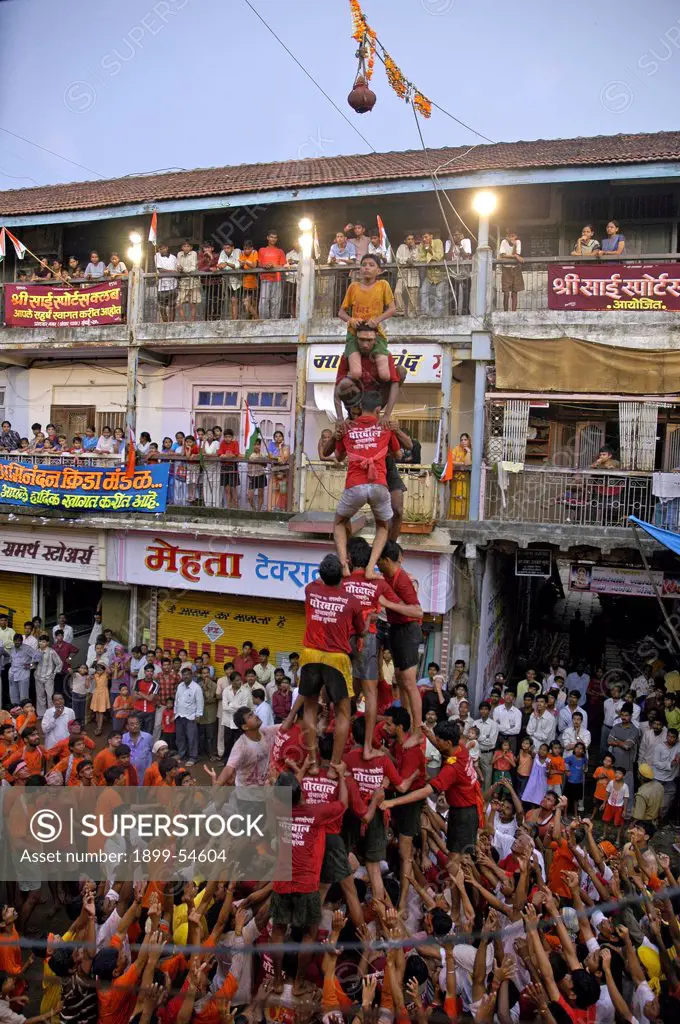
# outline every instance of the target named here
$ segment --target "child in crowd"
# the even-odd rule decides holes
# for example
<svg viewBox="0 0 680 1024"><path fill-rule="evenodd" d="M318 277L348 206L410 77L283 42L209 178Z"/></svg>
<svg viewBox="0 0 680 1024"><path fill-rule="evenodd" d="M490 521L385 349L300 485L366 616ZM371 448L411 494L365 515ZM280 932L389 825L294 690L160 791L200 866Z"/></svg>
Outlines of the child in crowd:
<svg viewBox="0 0 680 1024"><path fill-rule="evenodd" d="M390 286L386 280L377 280L382 271L381 265L374 255L366 255L361 259L360 280L352 282L349 286L338 314L340 319L348 325L344 355L348 361L350 378L359 382L362 376L361 353L357 344L357 332L363 327L377 331L371 355L375 363L376 372L380 380L386 382L390 381L389 353L386 336L381 326L382 322L392 316L396 311L394 296Z"/></svg>
<svg viewBox="0 0 680 1024"><path fill-rule="evenodd" d="M629 797L629 788L624 782L625 773L623 768L616 767L614 779L609 781L606 786L607 798L603 813L604 831L604 839L608 838L610 824L614 826L616 834L615 845L620 848L622 836L625 805Z"/></svg>
<svg viewBox="0 0 680 1024"><path fill-rule="evenodd" d="M564 788L564 793L568 800L568 809L575 817L579 809L579 805L583 805L584 798L585 778L588 766L587 750L584 743L579 741L574 747L573 752L569 753L564 759L567 771L567 776Z"/></svg>
<svg viewBox="0 0 680 1024"><path fill-rule="evenodd" d="M615 776L614 767L614 760L612 754L604 754L602 765L595 769L593 776L596 781L596 786L594 794L594 798L593 819L603 813L607 800L607 786L610 781L614 780Z"/></svg>
<svg viewBox="0 0 680 1024"><path fill-rule="evenodd" d="M109 691L109 679L110 673L106 664L101 662L94 665L94 691L91 699L90 710L96 717L96 724L95 735L99 736L102 733L105 713L110 709L111 705Z"/></svg>
<svg viewBox="0 0 680 1024"><path fill-rule="evenodd" d="M517 795L521 798L530 777L534 760L533 746L530 738L525 736L521 741L516 774L516 789Z"/></svg>
<svg viewBox="0 0 680 1024"><path fill-rule="evenodd" d="M562 795L562 788L567 771L566 765L562 755L563 751L560 741L553 741L550 750L550 755L548 759L548 776L547 780L548 790L553 792L560 796Z"/></svg>
<svg viewBox="0 0 680 1024"><path fill-rule="evenodd" d="M166 705L162 712L161 727L161 739L167 743L170 750L176 750L176 730L174 710L174 698L168 697L166 701Z"/></svg>
<svg viewBox="0 0 680 1024"><path fill-rule="evenodd" d="M248 314L250 318L255 320L259 319L257 304L258 276L251 273L243 275L242 286L244 312ZM258 266L258 254L255 250L251 239L245 239L239 258L239 263L242 270L248 270Z"/></svg>
<svg viewBox="0 0 680 1024"><path fill-rule="evenodd" d="M247 467L248 487L248 500L252 511L262 511L267 481L266 468L263 464L266 458L262 451L262 443L259 439L254 442L252 451L247 459L254 464Z"/></svg>
<svg viewBox="0 0 680 1024"><path fill-rule="evenodd" d="M539 746L538 752L534 759L530 776L523 793L523 803L530 804L540 805L546 795L547 789L547 781L549 750L548 745L544 743Z"/></svg>
<svg viewBox="0 0 680 1024"><path fill-rule="evenodd" d="M291 709L292 703L292 695L289 678L285 676L278 686L272 697L272 707L275 724L279 724L284 721Z"/></svg>
<svg viewBox="0 0 680 1024"><path fill-rule="evenodd" d="M466 747L481 784L483 778L479 765L480 748L479 745L479 730L475 725L469 727L464 737L461 741Z"/></svg>
<svg viewBox="0 0 680 1024"><path fill-rule="evenodd" d="M504 778L512 780L512 772L516 765L516 759L511 750L510 742L506 739L501 742L500 748L494 752L492 760L493 768L492 782L496 783Z"/></svg>
<svg viewBox="0 0 680 1024"><path fill-rule="evenodd" d="M130 696L128 684L120 684L119 691L113 702L113 720L112 727L114 732L124 732L126 728L128 715L132 712L134 702Z"/></svg>

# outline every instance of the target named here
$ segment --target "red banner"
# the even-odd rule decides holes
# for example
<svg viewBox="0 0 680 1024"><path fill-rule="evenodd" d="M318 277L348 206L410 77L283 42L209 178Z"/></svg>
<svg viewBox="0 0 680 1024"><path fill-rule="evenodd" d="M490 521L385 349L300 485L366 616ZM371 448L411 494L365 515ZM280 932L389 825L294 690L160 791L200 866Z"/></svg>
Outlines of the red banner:
<svg viewBox="0 0 680 1024"><path fill-rule="evenodd" d="M680 264L629 264L601 263L594 261L575 264L550 264L548 268L548 309L560 310L680 310Z"/></svg>
<svg viewBox="0 0 680 1024"><path fill-rule="evenodd" d="M81 287L55 286L47 284L5 284L5 325L9 327L68 327L86 325L95 326L120 323L124 320L124 290L120 283L116 284L112 282Z"/></svg>

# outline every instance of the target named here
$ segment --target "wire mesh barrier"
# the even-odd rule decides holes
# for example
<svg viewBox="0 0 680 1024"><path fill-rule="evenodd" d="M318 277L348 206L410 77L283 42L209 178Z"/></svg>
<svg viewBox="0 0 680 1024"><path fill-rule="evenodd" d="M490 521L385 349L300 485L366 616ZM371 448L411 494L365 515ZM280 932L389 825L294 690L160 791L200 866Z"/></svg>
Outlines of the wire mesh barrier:
<svg viewBox="0 0 680 1024"><path fill-rule="evenodd" d="M170 462L168 504L183 507L201 507L237 511L264 512L287 512L292 510L292 463L276 463L269 459L255 459L243 460L214 456L193 456L189 458L177 455L170 455L162 459Z"/></svg>
<svg viewBox="0 0 680 1024"><path fill-rule="evenodd" d="M237 320L291 319L297 316L298 279L296 270L276 272L255 267L246 270L230 269L226 270L218 269L209 272L187 273L145 274L142 319L144 323Z"/></svg>
<svg viewBox="0 0 680 1024"><path fill-rule="evenodd" d="M302 470L302 484L301 511L306 512L310 511L330 513L335 513L339 501L345 489L346 467L328 462L318 461L305 461ZM436 522L439 516L439 496L440 486L430 467L422 466L400 467L400 476L407 489L404 493L403 519L405 524L431 523Z"/></svg>
<svg viewBox="0 0 680 1024"><path fill-rule="evenodd" d="M394 294L397 316L414 317L446 317L469 314L472 262L452 261L443 263L415 264L385 264L379 279L388 282ZM318 266L315 273L315 296L314 311L316 316L326 318L336 317L348 287L354 281L360 280L359 268L346 266Z"/></svg>

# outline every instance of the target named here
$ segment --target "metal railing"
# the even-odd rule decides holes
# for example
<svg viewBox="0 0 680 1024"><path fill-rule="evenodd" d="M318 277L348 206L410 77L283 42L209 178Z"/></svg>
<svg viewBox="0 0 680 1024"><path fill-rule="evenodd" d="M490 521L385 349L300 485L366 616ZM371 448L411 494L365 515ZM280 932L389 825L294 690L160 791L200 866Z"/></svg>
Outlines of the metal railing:
<svg viewBox="0 0 680 1024"><path fill-rule="evenodd" d="M471 473L470 467L455 468L450 482L448 516L449 520L469 520L470 483Z"/></svg>
<svg viewBox="0 0 680 1024"><path fill-rule="evenodd" d="M25 466L44 465L48 464L52 466L67 465L91 468L111 468L121 463L125 457L121 454L87 453L76 453L49 451L29 451L21 449L11 452L0 448L0 463L15 462Z"/></svg>
<svg viewBox="0 0 680 1024"><path fill-rule="evenodd" d="M506 260L493 259L492 290L489 299L492 311L502 311L504 307L503 280L504 272L514 267L518 268L522 275L523 289L517 292L517 311L540 311L548 309L548 264L557 264L578 267L583 275L586 265L606 265L611 267L614 273L618 266L622 270L627 266L653 262L660 263L674 263L680 261L680 254L673 254L646 254L624 257L615 257L610 254L602 258L592 257L556 256L552 257L526 257L521 264ZM554 310L556 317L563 311ZM506 286L510 286L510 280L506 277Z"/></svg>
<svg viewBox="0 0 680 1024"><path fill-rule="evenodd" d="M499 473L497 465L484 466L484 519L522 523L609 527L626 525L628 516L634 515L646 521L654 521L657 500L652 493L652 474L621 470L603 472L526 466L519 473Z"/></svg>
<svg viewBox="0 0 680 1024"><path fill-rule="evenodd" d="M292 510L292 477L293 463L278 463L270 459L233 459L214 456L193 456L189 458L178 455L161 455L160 462L170 462L168 505L184 507L201 507L237 511L264 512L288 512Z"/></svg>
<svg viewBox="0 0 680 1024"><path fill-rule="evenodd" d="M305 460L302 470L301 511L335 513L340 498L344 491L347 471L345 466L330 462ZM407 488L404 497L403 518L405 524L428 524L436 522L439 517L439 484L430 466L399 466L402 479Z"/></svg>
<svg viewBox="0 0 680 1024"><path fill-rule="evenodd" d="M404 265L386 264L379 278L389 283L395 296L397 315L409 317L446 317L469 314L472 261L449 261L442 263ZM357 267L335 266L317 266L315 273L315 297L314 312L317 317L336 318L349 284L360 277Z"/></svg>
<svg viewBox="0 0 680 1024"><path fill-rule="evenodd" d="M218 270L207 272L159 275L153 272L144 274L144 288L142 318L144 323L237 320L289 319L297 317L297 274L296 270L278 271L252 268L247 270Z"/></svg>

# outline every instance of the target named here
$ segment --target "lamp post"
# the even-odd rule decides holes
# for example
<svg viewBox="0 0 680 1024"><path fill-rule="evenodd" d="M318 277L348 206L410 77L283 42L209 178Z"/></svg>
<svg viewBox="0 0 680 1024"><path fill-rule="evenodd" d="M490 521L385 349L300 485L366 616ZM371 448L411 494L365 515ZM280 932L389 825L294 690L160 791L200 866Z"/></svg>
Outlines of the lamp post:
<svg viewBox="0 0 680 1024"><path fill-rule="evenodd" d="M296 406L294 447L295 461L294 502L293 511L297 512L302 511L303 476L304 420L307 380L307 350L310 322L314 298L314 263L312 258L314 242L314 223L310 217L304 216L299 222L300 235L299 242L302 255L298 270L297 304L298 322L298 342L296 360Z"/></svg>
<svg viewBox="0 0 680 1024"><path fill-rule="evenodd" d="M473 451L470 480L469 520L476 521L483 517L481 498L486 378L486 367L491 358L491 338L489 332L483 329L472 333L472 355L475 365L472 446ZM489 220L497 205L495 193L480 190L473 198L473 207L479 216L478 243L474 258L474 284L471 312L484 323L488 312L487 305L492 266L492 254L489 242Z"/></svg>

